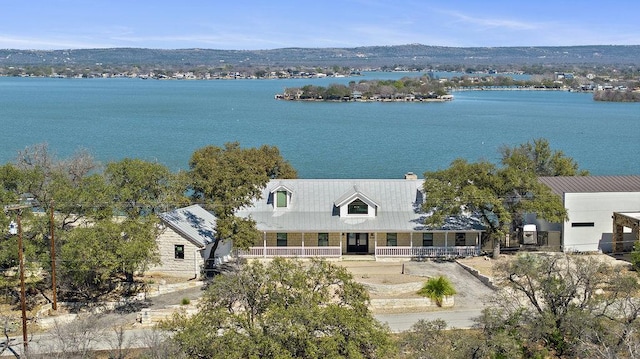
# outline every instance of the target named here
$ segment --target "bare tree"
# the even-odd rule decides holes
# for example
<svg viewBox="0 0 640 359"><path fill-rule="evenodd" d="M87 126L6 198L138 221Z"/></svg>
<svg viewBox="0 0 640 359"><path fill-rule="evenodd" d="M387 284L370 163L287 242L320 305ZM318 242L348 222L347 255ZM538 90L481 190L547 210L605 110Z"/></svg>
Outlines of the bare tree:
<svg viewBox="0 0 640 359"><path fill-rule="evenodd" d="M600 258L587 256L573 256L562 254L525 254L499 265L497 278L503 289L478 321L487 338L504 333L512 333L513 338L524 343L524 347L539 353L542 348L550 355L560 358L569 357L638 357L640 338L640 303L637 297L640 286L636 274L626 272L624 267L611 264Z"/></svg>
<svg viewBox="0 0 640 359"><path fill-rule="evenodd" d="M155 328L149 331L145 331L141 339L145 349L145 354L141 357L151 359L178 359L186 357L175 342L171 339L170 332L164 331Z"/></svg>
<svg viewBox="0 0 640 359"><path fill-rule="evenodd" d="M97 343L103 335L103 331L100 326L98 316L94 315L88 315L84 316L80 316L72 322L68 324L63 324L56 321L51 332L52 339L42 346L42 352L46 354L46 358L64 359L69 358L88 358L92 357Z"/></svg>
<svg viewBox="0 0 640 359"><path fill-rule="evenodd" d="M125 329L123 325L113 326L113 335L106 338L111 348L109 358L116 359L125 359L128 355L130 351L132 339L131 338L127 338Z"/></svg>
<svg viewBox="0 0 640 359"><path fill-rule="evenodd" d="M14 338L10 338L9 335L10 327L11 323L13 323L15 318L5 315L1 315L0 319L3 325L3 337L0 341L0 357L6 350L13 354L16 358L20 358L19 354L13 347L22 343L16 342Z"/></svg>

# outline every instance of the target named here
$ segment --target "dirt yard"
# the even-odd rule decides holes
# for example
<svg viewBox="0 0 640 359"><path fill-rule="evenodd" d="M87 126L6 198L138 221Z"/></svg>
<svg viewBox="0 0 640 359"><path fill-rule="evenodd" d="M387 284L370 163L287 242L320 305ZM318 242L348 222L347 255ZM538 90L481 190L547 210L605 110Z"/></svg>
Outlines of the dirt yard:
<svg viewBox="0 0 640 359"><path fill-rule="evenodd" d="M385 262L381 261L352 261L344 260L334 263L346 267L353 275L355 280L365 285L369 291L372 299L391 299L396 298L400 300L419 297L417 292L430 277L444 276L451 281L457 292L455 296L455 308L477 308L479 298L487 297L491 294L492 290L458 264L452 261L425 261L421 262L402 260Z"/></svg>
<svg viewBox="0 0 640 359"><path fill-rule="evenodd" d="M381 284L401 284L413 282L424 282L427 278L421 276L406 274L405 265L410 262L405 261L381 262L371 261L339 261L334 263L344 267L351 272L355 280L362 283Z"/></svg>

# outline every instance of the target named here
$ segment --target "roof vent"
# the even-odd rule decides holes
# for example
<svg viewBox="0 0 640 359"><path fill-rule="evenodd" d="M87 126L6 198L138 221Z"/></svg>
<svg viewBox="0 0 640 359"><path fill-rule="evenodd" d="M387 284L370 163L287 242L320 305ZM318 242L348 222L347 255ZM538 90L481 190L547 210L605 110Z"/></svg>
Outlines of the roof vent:
<svg viewBox="0 0 640 359"><path fill-rule="evenodd" d="M408 172L404 175L404 179L407 180L416 180L418 179L417 175L412 172Z"/></svg>

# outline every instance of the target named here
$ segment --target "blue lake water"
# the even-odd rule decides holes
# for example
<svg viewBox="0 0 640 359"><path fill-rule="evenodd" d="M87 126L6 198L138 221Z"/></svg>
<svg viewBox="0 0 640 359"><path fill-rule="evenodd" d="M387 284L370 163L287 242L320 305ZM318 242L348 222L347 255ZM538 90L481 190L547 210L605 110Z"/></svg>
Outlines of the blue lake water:
<svg viewBox="0 0 640 359"><path fill-rule="evenodd" d="M86 148L101 162L131 157L159 161L173 170L186 169L193 150L211 144L221 146L226 142L239 141L243 147L267 144L276 146L298 171L301 178L399 178L409 170L420 175L426 171L446 168L456 158L498 161L500 146L512 146L537 138L547 138L552 146L577 160L581 167L596 175L615 175L640 174L640 141L636 138L640 130L640 103L605 103L592 101L592 94L549 91L480 91L454 92L454 101L443 103L320 103L278 101L273 98L285 88L311 84L324 86L363 79L396 78L419 75L402 73L376 73L353 78L269 80L160 81L132 79L78 79L0 78L0 163L12 161L20 149L43 142L62 159L80 148Z"/></svg>

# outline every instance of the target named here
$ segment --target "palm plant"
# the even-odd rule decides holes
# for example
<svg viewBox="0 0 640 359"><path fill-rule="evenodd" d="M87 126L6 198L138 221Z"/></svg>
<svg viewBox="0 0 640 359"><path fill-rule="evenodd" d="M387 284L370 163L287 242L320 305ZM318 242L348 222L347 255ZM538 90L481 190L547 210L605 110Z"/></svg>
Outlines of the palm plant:
<svg viewBox="0 0 640 359"><path fill-rule="evenodd" d="M443 276L440 276L436 278L430 278L418 292L418 294L429 298L434 301L440 307L442 306L444 297L449 296L456 294L456 292L453 286L449 280Z"/></svg>

